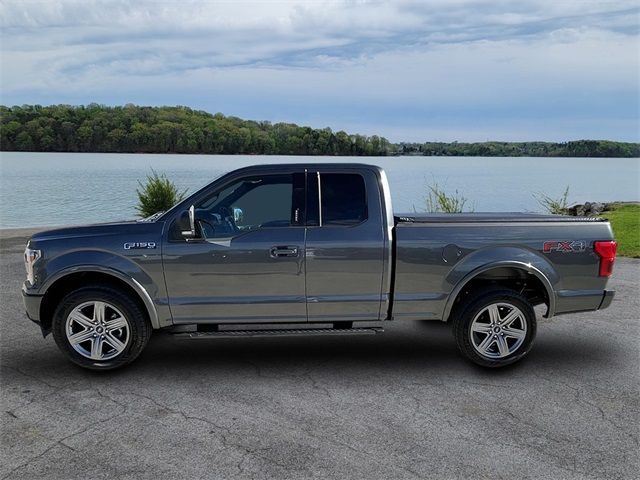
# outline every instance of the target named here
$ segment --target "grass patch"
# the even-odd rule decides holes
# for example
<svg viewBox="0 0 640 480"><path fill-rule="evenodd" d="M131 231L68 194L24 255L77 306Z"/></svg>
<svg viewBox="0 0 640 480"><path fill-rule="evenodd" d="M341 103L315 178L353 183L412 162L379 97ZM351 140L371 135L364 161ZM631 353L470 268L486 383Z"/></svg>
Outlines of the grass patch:
<svg viewBox="0 0 640 480"><path fill-rule="evenodd" d="M640 258L640 204L627 204L622 203L611 205L612 210L604 212L599 216L609 219L616 239L618 243L617 253L622 256Z"/></svg>

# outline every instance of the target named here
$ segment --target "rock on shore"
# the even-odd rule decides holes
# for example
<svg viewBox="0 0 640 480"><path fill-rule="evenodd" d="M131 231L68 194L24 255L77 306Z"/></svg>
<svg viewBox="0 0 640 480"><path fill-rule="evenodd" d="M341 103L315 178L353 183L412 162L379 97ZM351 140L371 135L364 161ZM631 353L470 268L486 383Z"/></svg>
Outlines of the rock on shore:
<svg viewBox="0 0 640 480"><path fill-rule="evenodd" d="M594 216L599 214L610 209L609 204L597 202L587 202L583 204L577 204L572 206L567 209L567 214L574 216Z"/></svg>

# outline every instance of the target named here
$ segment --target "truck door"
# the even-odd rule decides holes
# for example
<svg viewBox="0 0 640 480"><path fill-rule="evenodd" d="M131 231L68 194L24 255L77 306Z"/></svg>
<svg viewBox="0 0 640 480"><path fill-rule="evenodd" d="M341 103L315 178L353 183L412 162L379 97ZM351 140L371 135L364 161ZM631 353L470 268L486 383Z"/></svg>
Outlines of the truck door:
<svg viewBox="0 0 640 480"><path fill-rule="evenodd" d="M306 322L304 255L305 230L304 221L304 204L305 172L250 174L214 188L194 204L197 233L197 239L184 239L175 223L169 226L168 237L163 246L163 260L170 307L175 323L241 323L264 322Z"/></svg>
<svg viewBox="0 0 640 480"><path fill-rule="evenodd" d="M385 264L385 234L379 183L374 171L358 169L325 170L307 173L307 212L306 271L307 313L310 322L343 322L373 320L381 319L382 287Z"/></svg>

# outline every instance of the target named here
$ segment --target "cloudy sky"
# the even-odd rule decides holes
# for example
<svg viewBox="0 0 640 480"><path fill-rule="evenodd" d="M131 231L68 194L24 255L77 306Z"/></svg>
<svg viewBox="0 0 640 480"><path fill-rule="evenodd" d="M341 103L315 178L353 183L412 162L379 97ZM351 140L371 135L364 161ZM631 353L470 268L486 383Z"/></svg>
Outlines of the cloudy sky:
<svg viewBox="0 0 640 480"><path fill-rule="evenodd" d="M9 105L31 103L180 105L258 120L284 121L369 134L379 133L394 141L566 140L588 138L640 141L639 102L640 60L639 26L640 10L636 1L545 0L301 1L107 1L4 0L0 3L1 49L1 104Z"/></svg>

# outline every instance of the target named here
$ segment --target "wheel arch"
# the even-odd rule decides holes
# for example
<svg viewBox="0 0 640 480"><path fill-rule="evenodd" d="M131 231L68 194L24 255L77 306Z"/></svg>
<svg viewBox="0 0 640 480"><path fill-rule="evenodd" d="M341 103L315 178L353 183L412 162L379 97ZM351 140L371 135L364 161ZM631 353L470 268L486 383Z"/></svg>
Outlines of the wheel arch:
<svg viewBox="0 0 640 480"><path fill-rule="evenodd" d="M506 287L512 287L519 282L531 281L534 292L544 293L544 302L547 306L547 311L544 316L548 319L554 315L556 306L556 298L554 288L548 274L530 262L510 260L496 261L481 265L470 271L459 280L449 296L446 303L443 314L443 320L448 321L454 308L464 297L466 291L481 285L486 286L488 282L493 282Z"/></svg>
<svg viewBox="0 0 640 480"><path fill-rule="evenodd" d="M43 289L45 291L40 306L40 321L43 332L50 332L53 314L61 299L67 294L74 290L87 285L101 285L110 286L121 290L131 295L141 306L147 315L154 330L160 327L157 311L151 297L143 285L136 280L119 271L105 267L88 265L86 266L74 267L61 271L49 279Z"/></svg>

